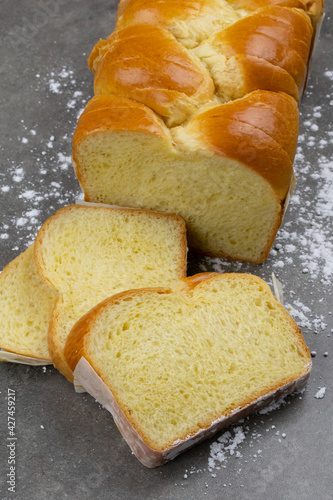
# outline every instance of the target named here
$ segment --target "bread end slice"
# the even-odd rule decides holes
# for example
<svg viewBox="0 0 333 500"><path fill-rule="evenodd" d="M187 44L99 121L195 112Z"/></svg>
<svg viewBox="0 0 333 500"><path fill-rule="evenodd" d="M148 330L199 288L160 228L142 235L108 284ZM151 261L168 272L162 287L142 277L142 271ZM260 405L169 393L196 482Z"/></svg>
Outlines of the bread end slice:
<svg viewBox="0 0 333 500"><path fill-rule="evenodd" d="M311 368L311 356L299 329L282 305L275 300L267 284L257 277L245 274L222 274L208 273L183 280L173 291L165 289L148 289L125 292L104 301L79 321L72 330L65 347L65 358L83 386L111 412L121 432L140 461L149 467L154 467L170 460L186 449L240 418L279 398L303 387Z"/></svg>
<svg viewBox="0 0 333 500"><path fill-rule="evenodd" d="M0 276L0 304L1 316L0 323L1 335L0 348L13 353L43 360L50 360L47 339L49 323L56 298L57 292L44 283L37 271L34 259L34 245L31 245L22 253L4 268Z"/></svg>

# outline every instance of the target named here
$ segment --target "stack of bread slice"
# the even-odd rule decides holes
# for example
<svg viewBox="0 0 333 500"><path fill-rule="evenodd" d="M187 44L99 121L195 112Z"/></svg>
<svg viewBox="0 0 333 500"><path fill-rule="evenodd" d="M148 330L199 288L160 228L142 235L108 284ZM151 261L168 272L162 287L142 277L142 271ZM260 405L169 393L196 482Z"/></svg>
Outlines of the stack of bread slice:
<svg viewBox="0 0 333 500"><path fill-rule="evenodd" d="M63 352L67 336L75 322L92 307L113 294L129 289L153 286L172 286L186 275L186 236L184 223L181 217L144 211L73 205L61 209L44 223L37 236L35 244L9 264L0 276L1 337L0 348L13 353L50 361L71 381L72 373L64 359Z"/></svg>
<svg viewBox="0 0 333 500"><path fill-rule="evenodd" d="M260 279L251 275L206 273L186 278L186 238L184 221L178 216L131 209L73 205L59 210L42 225L34 244L7 266L0 277L1 332L1 348L25 359L34 358L43 362L50 360L69 379L89 392L111 412L119 429L140 461L149 468L161 465L194 444L239 418L278 398L303 387L311 369L311 358L300 331L282 305L275 300L267 284Z"/></svg>

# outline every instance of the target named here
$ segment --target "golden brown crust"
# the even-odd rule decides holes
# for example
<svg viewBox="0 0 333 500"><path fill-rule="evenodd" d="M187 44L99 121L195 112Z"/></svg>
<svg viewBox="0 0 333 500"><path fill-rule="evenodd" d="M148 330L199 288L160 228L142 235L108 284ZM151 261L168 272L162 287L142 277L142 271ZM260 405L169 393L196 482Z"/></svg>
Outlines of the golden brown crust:
<svg viewBox="0 0 333 500"><path fill-rule="evenodd" d="M254 11L267 6L278 6L292 8L302 9L308 14L312 21L315 26L318 21L323 14L324 0L227 0L229 4L238 9L244 9L250 11Z"/></svg>
<svg viewBox="0 0 333 500"><path fill-rule="evenodd" d="M85 112L80 119L73 143L73 158L81 185L85 187L85 199L95 201L85 185L76 148L79 142L91 133L114 130L152 133L167 141L171 151L173 147L199 149L198 153L222 156L235 160L250 168L269 183L282 207L290 187L298 130L297 102L303 89L316 26L322 14L323 1L316 0L228 0L224 3L219 0L122 0L119 5L115 32L106 40L99 40L89 58L89 66L95 73L95 93L111 93L109 104ZM260 263L266 258L282 219L282 212L261 252ZM169 128L183 124L182 132L170 133L158 116L164 119ZM208 105L212 109L196 114L200 105ZM238 255L229 256L221 252L213 255L236 259ZM217 88L214 94L210 70ZM228 99L236 99L231 103L218 105ZM181 138L190 135L188 145ZM118 102L121 98L111 94L124 95L122 103ZM146 105L139 108L138 101ZM259 95L258 103L252 102ZM126 105L132 112L126 113ZM141 128L140 119L145 123ZM247 93L243 99L237 99Z"/></svg>
<svg viewBox="0 0 333 500"><path fill-rule="evenodd" d="M214 84L209 74L167 30L156 26L146 25L136 25L113 33L104 44L100 41L94 49L89 59L89 65L95 69L94 90L95 94L114 94L133 99L148 106L160 115L179 123L184 120L192 108L212 99L214 94Z"/></svg>
<svg viewBox="0 0 333 500"><path fill-rule="evenodd" d="M266 60L255 56L245 55L240 55L234 56L242 68L243 77L245 84L245 88L247 93L260 89L275 92L283 92L290 95L297 101L299 100L299 90L294 80L286 70L276 65L272 64Z"/></svg>
<svg viewBox="0 0 333 500"><path fill-rule="evenodd" d="M261 9L253 14L242 19L216 34L211 40L211 44L227 57L238 55L250 56L262 59L287 71L294 80L300 91L303 87L313 30L309 18L303 11L276 6L269 6ZM253 72L259 71L254 67Z"/></svg>
<svg viewBox="0 0 333 500"><path fill-rule="evenodd" d="M288 192L293 171L292 162L296 149L298 130L298 112L295 100L284 93L275 93L264 91L256 91L243 98L215 107L197 115L186 126L187 131L197 136L213 153L236 160L251 168L270 183L280 201L284 200Z"/></svg>
<svg viewBox="0 0 333 500"><path fill-rule="evenodd" d="M89 332L92 322L93 324L94 317L102 308L104 303L106 303L108 299L101 303L96 306L82 317L74 326L71 330L68 336L65 347L64 352L64 356L70 369L74 372L76 366L81 357L84 356L88 360L88 356L85 350L85 344L86 336Z"/></svg>
<svg viewBox="0 0 333 500"><path fill-rule="evenodd" d="M126 130L132 130L142 132L147 132L164 138L166 135L166 129L164 125L158 118L155 113L145 106L130 99L114 95L97 95L90 100L86 106L84 111L80 117L73 138L73 143L77 144L88 134L109 130L121 131Z"/></svg>
<svg viewBox="0 0 333 500"><path fill-rule="evenodd" d="M137 24L147 24L163 26L167 26L173 22L191 19L200 15L204 12L208 10L210 5L216 4L211 0L159 0L158 2L155 0L122 0L119 4L116 22L116 30Z"/></svg>
<svg viewBox="0 0 333 500"><path fill-rule="evenodd" d="M119 4L116 23L116 29L119 29L136 24L148 24L164 26L168 26L177 21L183 21L195 18L204 14L216 6L215 0L159 0L157 3L156 0L122 0ZM252 12L267 6L278 6L301 9L307 13L315 26L323 15L324 0L227 0L230 6L236 9L242 9L249 12Z"/></svg>

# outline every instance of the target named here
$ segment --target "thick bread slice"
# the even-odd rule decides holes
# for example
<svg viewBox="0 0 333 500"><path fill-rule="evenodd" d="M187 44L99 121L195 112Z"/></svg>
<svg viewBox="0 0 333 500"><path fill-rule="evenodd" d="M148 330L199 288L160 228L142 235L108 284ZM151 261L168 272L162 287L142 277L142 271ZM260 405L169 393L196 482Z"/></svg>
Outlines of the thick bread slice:
<svg viewBox="0 0 333 500"><path fill-rule="evenodd" d="M182 451L244 415L302 386L309 375L311 367L311 357L300 330L281 304L275 300L267 284L255 276L244 274L226 274L207 273L183 280L173 291L164 288L128 291L106 300L83 317L73 328L68 338L65 350L66 359L84 387L111 411L120 430L136 455L146 466L153 467L173 458Z"/></svg>
<svg viewBox="0 0 333 500"><path fill-rule="evenodd" d="M1 333L0 340L0 348L16 354L44 360L50 360L47 338L49 324L57 293L54 289L45 284L37 272L34 259L34 244L22 253L4 268L0 276L0 329Z"/></svg>
<svg viewBox="0 0 333 500"><path fill-rule="evenodd" d="M81 206L68 206L58 211L44 223L38 234L35 245L35 258L37 268L45 282L60 292L52 315L49 332L49 348L54 365L71 381L72 373L64 358L63 351L67 337L72 327L81 316L101 301L114 294L129 289L151 286L172 286L186 275L186 238L184 221L175 215L159 214L145 211Z"/></svg>
<svg viewBox="0 0 333 500"><path fill-rule="evenodd" d="M81 116L73 140L73 160L78 178L87 201L134 207L178 214L183 217L187 225L189 244L191 248L214 256L225 257L259 263L266 259L281 221L285 202L292 180L292 163L296 148L298 129L298 111L296 101L286 94L263 91L255 91L241 99L206 109L191 118L186 125L169 130L151 109L130 99L114 96L99 95L92 99Z"/></svg>

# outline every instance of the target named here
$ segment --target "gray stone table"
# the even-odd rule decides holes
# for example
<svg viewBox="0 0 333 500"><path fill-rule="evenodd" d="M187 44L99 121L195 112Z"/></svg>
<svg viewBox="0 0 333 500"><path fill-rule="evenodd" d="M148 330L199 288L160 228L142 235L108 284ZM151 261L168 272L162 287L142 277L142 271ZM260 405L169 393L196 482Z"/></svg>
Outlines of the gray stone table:
<svg viewBox="0 0 333 500"><path fill-rule="evenodd" d="M2 363L0 369L0 499L31 500L57 499L88 500L227 499L253 499L324 500L333 498L333 447L332 424L333 400L333 313L332 294L333 254L332 220L333 208L333 130L332 123L333 101L332 13L333 1L328 0L321 38L314 59L307 93L301 105L301 125L299 145L295 166L298 182L286 217L267 262L258 266L189 255L189 274L205 270L254 273L270 282L273 271L283 284L286 305L302 329L310 350L315 352L312 374L305 392L291 397L277 409L251 417L225 433L201 444L163 467L151 470L143 467L132 454L113 423L112 416L88 395L74 394L73 387L55 369ZM118 1L79 0L1 0L0 94L1 106L0 135L0 269L21 252L32 241L44 220L59 208L74 201L81 191L70 164L71 140L78 114L92 94L93 78L86 65L86 59L95 42L112 32ZM6 399L8 388L16 390L17 460L16 494L8 494L6 482L8 450L6 446L7 428L7 410ZM324 398L316 398L319 389L326 387Z"/></svg>

